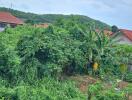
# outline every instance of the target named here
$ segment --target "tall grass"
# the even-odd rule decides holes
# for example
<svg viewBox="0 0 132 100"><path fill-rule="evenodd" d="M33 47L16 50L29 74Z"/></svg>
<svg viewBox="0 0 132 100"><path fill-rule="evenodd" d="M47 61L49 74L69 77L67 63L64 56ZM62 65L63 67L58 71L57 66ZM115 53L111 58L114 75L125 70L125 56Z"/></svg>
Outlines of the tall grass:
<svg viewBox="0 0 132 100"><path fill-rule="evenodd" d="M44 78L44 79L37 81L31 85L31 84L21 82L19 85L12 87L8 87L8 88L4 86L0 87L0 99L5 100L86 100L86 95L82 94L79 90L80 89L76 88L75 83L71 81L66 80L62 82L63 81L59 81L52 78Z"/></svg>

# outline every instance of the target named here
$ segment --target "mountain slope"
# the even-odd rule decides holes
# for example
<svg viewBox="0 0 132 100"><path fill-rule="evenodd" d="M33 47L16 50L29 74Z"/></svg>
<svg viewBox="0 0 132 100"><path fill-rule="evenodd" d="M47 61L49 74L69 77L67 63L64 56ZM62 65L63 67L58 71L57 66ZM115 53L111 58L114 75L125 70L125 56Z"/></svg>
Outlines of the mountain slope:
<svg viewBox="0 0 132 100"><path fill-rule="evenodd" d="M69 15L55 14L42 14L40 15L32 13L27 13L20 11L6 8L2 7L0 7L0 11L6 11L11 13L15 16L22 19L26 22L33 23L51 23L55 22L58 18L62 18L67 19L72 17L76 17L77 18L77 22L78 21L83 24L83 23L85 24L90 23L90 26L92 22L93 24L94 22L95 28L102 29L110 29L110 26L100 21L96 20L93 19L86 16L80 15Z"/></svg>

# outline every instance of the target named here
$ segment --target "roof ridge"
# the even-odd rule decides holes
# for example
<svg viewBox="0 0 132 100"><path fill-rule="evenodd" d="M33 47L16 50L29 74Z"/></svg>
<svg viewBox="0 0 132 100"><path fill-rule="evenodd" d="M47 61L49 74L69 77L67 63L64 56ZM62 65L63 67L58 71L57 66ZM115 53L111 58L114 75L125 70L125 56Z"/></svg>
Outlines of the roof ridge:
<svg viewBox="0 0 132 100"><path fill-rule="evenodd" d="M20 19L16 17L9 12L0 12L0 22L10 23L15 24L23 24L24 22Z"/></svg>
<svg viewBox="0 0 132 100"><path fill-rule="evenodd" d="M128 38L128 39L132 41L132 30L122 29L119 30Z"/></svg>

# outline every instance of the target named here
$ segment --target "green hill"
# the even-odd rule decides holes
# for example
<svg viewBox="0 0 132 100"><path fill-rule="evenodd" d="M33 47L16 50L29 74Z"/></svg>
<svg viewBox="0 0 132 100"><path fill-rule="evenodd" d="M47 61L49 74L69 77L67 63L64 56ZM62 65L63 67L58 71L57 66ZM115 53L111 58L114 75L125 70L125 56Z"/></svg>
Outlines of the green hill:
<svg viewBox="0 0 132 100"><path fill-rule="evenodd" d="M92 18L86 16L80 15L70 15L54 14L43 14L39 15L41 14L28 13L16 10L6 8L2 7L0 7L0 11L6 11L11 13L15 16L22 19L26 22L33 23L53 23L59 18L67 19L72 17L76 17L78 19L76 20L83 24L90 24L95 25L95 28L102 29L110 29L110 26L100 21L92 19Z"/></svg>

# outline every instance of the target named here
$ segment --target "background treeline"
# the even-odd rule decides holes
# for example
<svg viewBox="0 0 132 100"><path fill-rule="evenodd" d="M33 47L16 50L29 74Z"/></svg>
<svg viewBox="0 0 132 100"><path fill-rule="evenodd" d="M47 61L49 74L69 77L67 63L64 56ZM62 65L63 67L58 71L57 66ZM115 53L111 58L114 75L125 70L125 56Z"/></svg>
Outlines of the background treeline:
<svg viewBox="0 0 132 100"><path fill-rule="evenodd" d="M6 11L11 13L15 16L22 19L27 23L35 24L40 23L53 23L57 20L61 18L66 19L70 19L72 17L76 17L76 19L79 23L86 24L94 24L94 27L98 29L106 29L110 30L111 29L110 26L98 20L95 20L86 16L80 15L69 15L53 14L41 14L27 13L20 11L6 8L0 7L0 11Z"/></svg>

